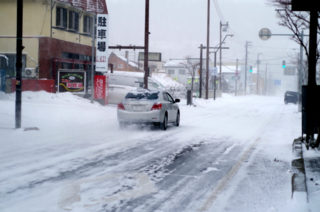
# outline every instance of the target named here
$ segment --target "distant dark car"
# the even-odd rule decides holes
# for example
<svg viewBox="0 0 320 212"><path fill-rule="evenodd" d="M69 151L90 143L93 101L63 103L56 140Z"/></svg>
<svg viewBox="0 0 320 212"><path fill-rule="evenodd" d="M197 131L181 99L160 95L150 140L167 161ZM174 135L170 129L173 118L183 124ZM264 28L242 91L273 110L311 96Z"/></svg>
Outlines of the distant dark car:
<svg viewBox="0 0 320 212"><path fill-rule="evenodd" d="M298 100L298 94L300 93L293 91L286 91L284 98L284 100L285 104L292 103L297 104Z"/></svg>

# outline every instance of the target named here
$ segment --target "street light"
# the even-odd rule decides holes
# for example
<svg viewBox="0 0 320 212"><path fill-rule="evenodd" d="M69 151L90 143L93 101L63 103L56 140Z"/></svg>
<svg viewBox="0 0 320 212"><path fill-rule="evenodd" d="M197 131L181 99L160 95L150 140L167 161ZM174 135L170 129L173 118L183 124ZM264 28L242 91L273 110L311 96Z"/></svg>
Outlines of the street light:
<svg viewBox="0 0 320 212"><path fill-rule="evenodd" d="M219 87L221 91L221 75L222 77L221 72L221 68L222 70L221 65L221 54L220 56L220 65L219 76L220 74ZM224 41L228 36L232 37L235 35L231 34L227 34L224 38L220 44L220 45L217 51L216 52L220 49L221 49L221 46ZM219 52L221 53L221 51ZM216 65L215 66L216 68Z"/></svg>
<svg viewBox="0 0 320 212"><path fill-rule="evenodd" d="M212 52L209 53L214 53L214 68L216 68L216 54L219 50L220 48L221 50L221 46L224 42L227 37L227 36L231 36L232 38L233 34L229 34L225 36L223 40L220 44L218 44L219 46L216 51ZM214 99L215 101L216 91L216 75L214 75ZM221 87L221 68L220 70L220 89Z"/></svg>

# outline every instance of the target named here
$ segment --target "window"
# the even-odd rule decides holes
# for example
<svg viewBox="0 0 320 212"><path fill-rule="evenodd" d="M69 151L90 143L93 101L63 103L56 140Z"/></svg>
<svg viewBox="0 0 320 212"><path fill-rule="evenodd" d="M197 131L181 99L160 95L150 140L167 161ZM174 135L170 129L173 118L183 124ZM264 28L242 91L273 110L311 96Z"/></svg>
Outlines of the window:
<svg viewBox="0 0 320 212"><path fill-rule="evenodd" d="M174 74L174 70L173 69L169 69L168 72L169 75L173 75Z"/></svg>
<svg viewBox="0 0 320 212"><path fill-rule="evenodd" d="M8 65L6 59L4 57L0 57L0 69L5 69L6 71L6 76L10 78L15 77L16 77L16 55L14 54L5 54L5 55L8 59ZM24 77L24 75L26 64L26 55L22 55L22 77Z"/></svg>
<svg viewBox="0 0 320 212"><path fill-rule="evenodd" d="M159 86L155 83L151 82L148 82L148 88L156 88L156 90Z"/></svg>
<svg viewBox="0 0 320 212"><path fill-rule="evenodd" d="M118 64L118 68L122 69L123 68L123 64Z"/></svg>
<svg viewBox="0 0 320 212"><path fill-rule="evenodd" d="M69 28L70 30L79 31L79 14L73 11L69 11Z"/></svg>
<svg viewBox="0 0 320 212"><path fill-rule="evenodd" d="M165 101L169 101L167 96L166 93L163 93L163 98Z"/></svg>
<svg viewBox="0 0 320 212"><path fill-rule="evenodd" d="M185 70L179 70L179 74L181 75L185 75L186 74Z"/></svg>
<svg viewBox="0 0 320 212"><path fill-rule="evenodd" d="M174 102L173 99L168 93L164 93L164 98L165 100L173 103Z"/></svg>
<svg viewBox="0 0 320 212"><path fill-rule="evenodd" d="M69 53L65 52L62 52L62 58L69 58Z"/></svg>
<svg viewBox="0 0 320 212"><path fill-rule="evenodd" d="M142 99L153 100L157 100L159 96L159 91L136 91L134 92L130 92L124 97L127 99L138 99L136 100Z"/></svg>
<svg viewBox="0 0 320 212"><path fill-rule="evenodd" d="M92 18L88 16L84 16L83 21L83 32L87 34L91 34L91 33L92 29L91 31L92 23Z"/></svg>
<svg viewBox="0 0 320 212"><path fill-rule="evenodd" d="M56 20L56 26L58 27L67 28L67 9L59 7L57 7Z"/></svg>

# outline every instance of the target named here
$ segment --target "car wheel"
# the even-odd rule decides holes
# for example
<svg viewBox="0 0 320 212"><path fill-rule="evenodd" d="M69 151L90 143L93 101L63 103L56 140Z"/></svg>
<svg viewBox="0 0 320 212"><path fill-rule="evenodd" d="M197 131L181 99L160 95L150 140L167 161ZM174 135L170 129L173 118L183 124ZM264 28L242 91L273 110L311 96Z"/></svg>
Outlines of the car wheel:
<svg viewBox="0 0 320 212"><path fill-rule="evenodd" d="M284 103L287 104L289 103L285 100Z"/></svg>
<svg viewBox="0 0 320 212"><path fill-rule="evenodd" d="M167 117L165 114L164 118L163 123L160 123L160 129L165 130L167 129Z"/></svg>
<svg viewBox="0 0 320 212"><path fill-rule="evenodd" d="M173 125L178 127L180 124L180 114L178 111L177 115L176 120L173 124Z"/></svg>

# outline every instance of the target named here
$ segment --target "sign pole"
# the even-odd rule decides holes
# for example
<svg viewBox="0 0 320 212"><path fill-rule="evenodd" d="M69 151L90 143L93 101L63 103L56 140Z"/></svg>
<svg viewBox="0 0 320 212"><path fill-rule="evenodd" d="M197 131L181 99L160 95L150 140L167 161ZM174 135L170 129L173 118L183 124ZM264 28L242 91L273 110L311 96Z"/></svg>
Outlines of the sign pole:
<svg viewBox="0 0 320 212"><path fill-rule="evenodd" d="M200 82L199 89L199 98L202 98L202 62L203 58L201 57L203 57L202 52L203 54L203 46L201 43L200 48L200 74L199 72L200 76L200 80L199 84Z"/></svg>
<svg viewBox="0 0 320 212"><path fill-rule="evenodd" d="M237 86L238 72L238 58L236 61L236 75L235 79L236 77L235 81L236 79L235 90L235 96L237 96Z"/></svg>
<svg viewBox="0 0 320 212"><path fill-rule="evenodd" d="M18 0L17 3L17 27L16 48L16 71L17 69L16 78L16 90L15 119L15 127L16 129L21 128L21 114L22 96L21 91L22 93L21 87L22 89L22 50L25 48L22 46L23 34L23 0Z"/></svg>
<svg viewBox="0 0 320 212"><path fill-rule="evenodd" d="M208 99L208 89L209 89L208 85L209 81L208 82L209 74L209 45L210 47L209 42L210 26L210 0L208 0L207 7L207 41L206 62L206 99Z"/></svg>
<svg viewBox="0 0 320 212"><path fill-rule="evenodd" d="M147 89L148 89L148 77L149 73L148 68L148 62L149 40L149 0L146 0L145 3L145 42L144 49L145 47L144 54L144 73L145 71L144 80L144 88Z"/></svg>
<svg viewBox="0 0 320 212"><path fill-rule="evenodd" d="M91 62L92 60L91 69L91 103L93 103L94 95L94 58L95 42L95 32L94 28L95 24L95 17L93 17L92 22L92 28L91 26L92 32L92 58Z"/></svg>

